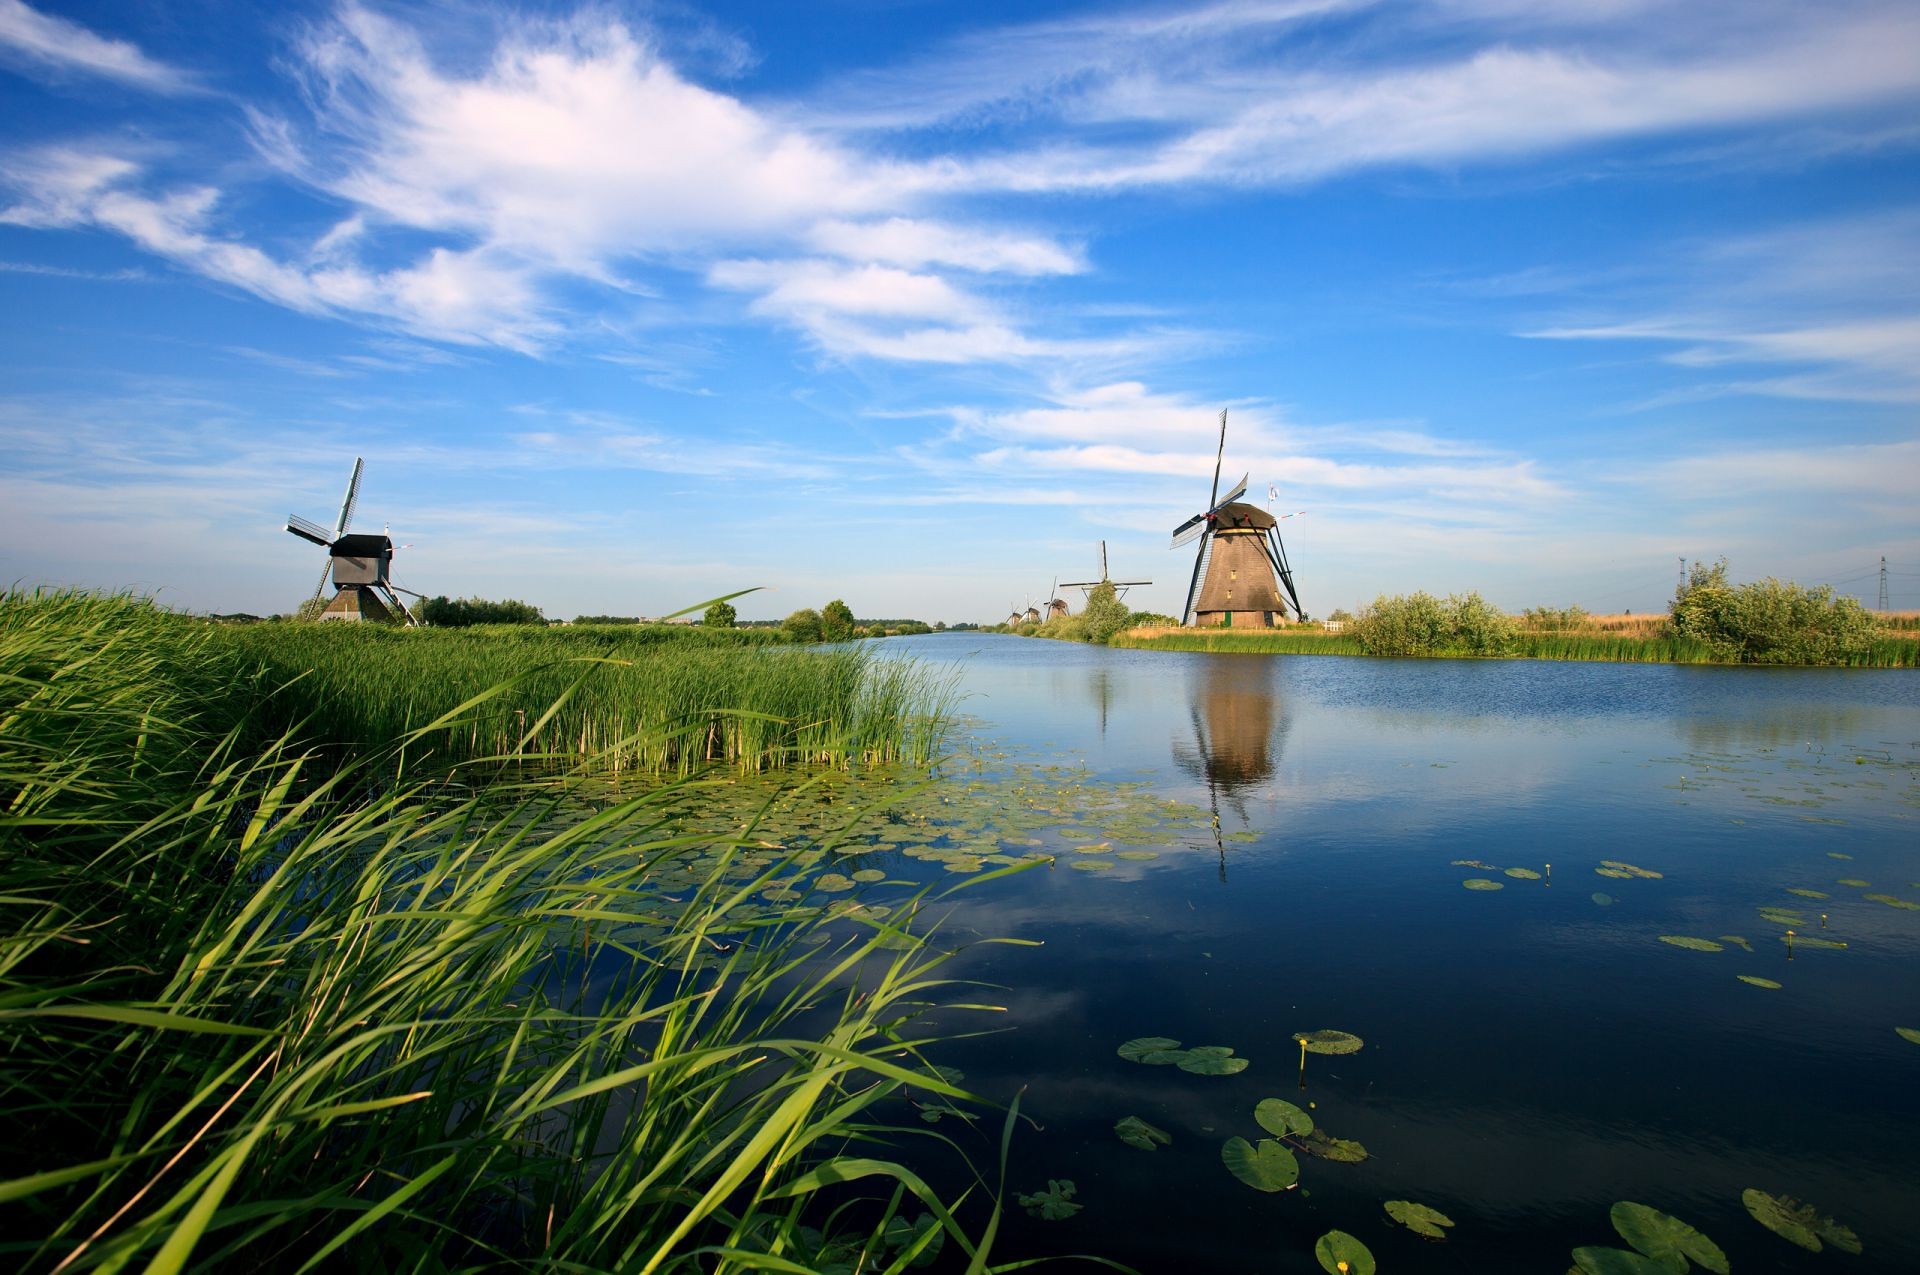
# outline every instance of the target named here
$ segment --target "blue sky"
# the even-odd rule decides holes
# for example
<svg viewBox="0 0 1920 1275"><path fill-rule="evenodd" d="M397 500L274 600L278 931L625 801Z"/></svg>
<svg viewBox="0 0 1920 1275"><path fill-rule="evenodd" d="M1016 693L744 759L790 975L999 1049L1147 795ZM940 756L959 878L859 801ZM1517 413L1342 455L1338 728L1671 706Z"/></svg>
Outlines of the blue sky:
<svg viewBox="0 0 1920 1275"><path fill-rule="evenodd" d="M527 598L551 614L657 614L728 589L770 585L740 608L754 618L844 597L858 614L988 621L1096 568L1102 538L1118 575L1156 580L1134 603L1178 611L1191 563L1166 534L1206 501L1219 410L1231 409L1225 469L1282 513L1304 603L1316 615L1387 592L1480 590L1504 606L1660 607L1684 557L1730 559L1735 576L1833 582L1873 603L1884 553L1896 607L1920 605L1920 10L1911 3L1657 3L1652 0L1254 0L1124 5L858 0L710 5L248 4L209 0L0 1L0 570L7 580L137 589L190 609L285 611L312 589L319 551L278 529L288 511L330 520L354 455L368 462L358 527L393 526L399 581L421 592Z"/></svg>

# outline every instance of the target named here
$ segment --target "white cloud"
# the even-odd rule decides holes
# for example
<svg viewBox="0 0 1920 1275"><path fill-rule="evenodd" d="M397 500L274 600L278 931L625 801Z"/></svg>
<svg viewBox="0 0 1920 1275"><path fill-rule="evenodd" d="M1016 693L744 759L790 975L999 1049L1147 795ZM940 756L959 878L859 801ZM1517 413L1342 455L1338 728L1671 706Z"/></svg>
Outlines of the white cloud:
<svg viewBox="0 0 1920 1275"><path fill-rule="evenodd" d="M853 260L872 261L912 269L930 265L945 265L973 271L1033 276L1079 273L1087 267L1079 254L1047 239L978 230L931 221L897 217L875 222L824 221L814 226L806 236L817 249Z"/></svg>
<svg viewBox="0 0 1920 1275"><path fill-rule="evenodd" d="M151 58L130 42L105 38L70 20L43 14L19 0L0 0L0 54L41 67L94 75L162 93L181 93L195 88L191 79L179 70Z"/></svg>

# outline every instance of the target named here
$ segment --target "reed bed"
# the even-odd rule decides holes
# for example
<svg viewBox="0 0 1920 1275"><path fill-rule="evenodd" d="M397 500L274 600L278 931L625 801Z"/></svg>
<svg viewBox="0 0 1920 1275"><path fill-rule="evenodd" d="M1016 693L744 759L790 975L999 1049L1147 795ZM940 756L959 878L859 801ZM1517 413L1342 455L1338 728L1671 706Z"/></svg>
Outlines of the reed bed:
<svg viewBox="0 0 1920 1275"><path fill-rule="evenodd" d="M685 775L717 763L748 773L795 765L926 764L940 748L953 698L952 679L906 661L875 661L859 648L814 649L691 638L663 639L646 629L500 626L450 630L406 630L364 625L255 625L220 632L242 663L257 664L281 688L282 714L298 718L320 737L356 745L404 737L481 693L500 688L484 706L419 736L416 744L449 761L506 755L574 761L590 757L613 770Z"/></svg>
<svg viewBox="0 0 1920 1275"><path fill-rule="evenodd" d="M1107 644L1120 648L1232 653L1360 655L1364 653L1358 642L1348 635L1307 628L1291 629L1256 629L1139 627L1116 634Z"/></svg>
<svg viewBox="0 0 1920 1275"><path fill-rule="evenodd" d="M982 1200L984 1243L962 1227L948 1202L889 1153L889 1104L908 1089L966 1099L924 1066L925 1013L957 993L936 975L942 957L897 923L837 915L808 892L806 864L744 857L754 826L723 842L679 837L665 809L700 781L667 781L633 797L543 783L476 794L415 766L397 783L384 755L337 767L258 714L276 702L232 683L249 665L210 632L126 599L8 594L0 607L0 1122L13 1174L0 1184L0 1252L16 1270L450 1269L903 1271L946 1243L969 1271L986 1271L999 1206ZM392 747L414 746L491 703L486 693ZM776 875L800 897L778 909L759 900Z"/></svg>

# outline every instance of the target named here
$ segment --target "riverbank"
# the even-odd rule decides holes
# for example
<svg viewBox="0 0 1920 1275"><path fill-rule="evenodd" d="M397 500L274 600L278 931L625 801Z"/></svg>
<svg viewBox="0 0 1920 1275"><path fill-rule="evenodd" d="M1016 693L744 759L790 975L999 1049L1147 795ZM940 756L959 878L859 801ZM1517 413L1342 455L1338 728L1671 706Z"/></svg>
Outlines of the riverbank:
<svg viewBox="0 0 1920 1275"><path fill-rule="evenodd" d="M1440 651L1423 658L1500 658L1633 663L1719 664L1729 663L1709 645L1654 633L1522 631L1517 634L1508 647L1490 656L1466 651ZM1119 632L1107 645L1125 649L1251 654L1369 655L1359 640L1351 635L1303 627L1282 629L1256 629L1141 627ZM1882 631L1862 654L1838 661L1840 667L1920 668L1920 635L1909 631Z"/></svg>

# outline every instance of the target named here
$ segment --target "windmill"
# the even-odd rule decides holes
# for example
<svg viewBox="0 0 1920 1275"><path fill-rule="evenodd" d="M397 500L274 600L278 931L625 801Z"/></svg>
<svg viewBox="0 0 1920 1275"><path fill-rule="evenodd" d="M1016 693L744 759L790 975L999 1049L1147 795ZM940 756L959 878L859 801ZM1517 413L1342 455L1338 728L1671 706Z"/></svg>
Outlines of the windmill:
<svg viewBox="0 0 1920 1275"><path fill-rule="evenodd" d="M320 599L330 577L337 593L318 618L325 620L367 620L415 622L396 593L424 596L395 586L390 578L394 547L389 534L352 534L349 530L357 502L363 460L356 457L336 524L331 530L296 514L289 514L285 530L328 550L328 559L312 598Z"/></svg>
<svg viewBox="0 0 1920 1275"><path fill-rule="evenodd" d="M1290 605L1295 618L1304 618L1274 516L1254 505L1238 502L1248 486L1246 475L1222 500L1218 488L1228 414L1223 410L1212 492L1207 508L1173 530L1171 548L1200 540L1190 587L1181 620L1182 624L1271 627L1277 617L1284 620Z"/></svg>
<svg viewBox="0 0 1920 1275"><path fill-rule="evenodd" d="M1129 587L1152 585L1152 580L1112 581L1109 576L1106 546L1106 542L1102 539L1099 543L1100 551L1101 572L1099 580L1084 582L1069 582L1064 586L1070 588L1078 587L1088 594L1094 588L1104 583L1114 585L1116 598L1124 598Z"/></svg>
<svg viewBox="0 0 1920 1275"><path fill-rule="evenodd" d="M1045 618L1050 621L1056 618L1066 618L1069 614L1069 607L1065 600L1058 596L1059 583L1056 575L1047 593L1047 600L1045 610Z"/></svg>

